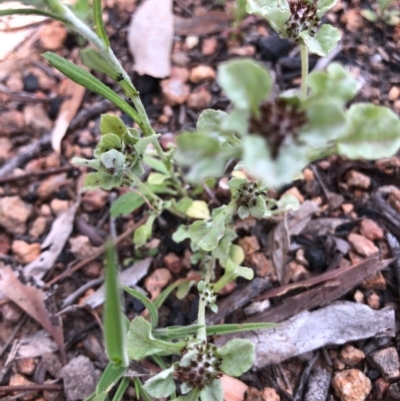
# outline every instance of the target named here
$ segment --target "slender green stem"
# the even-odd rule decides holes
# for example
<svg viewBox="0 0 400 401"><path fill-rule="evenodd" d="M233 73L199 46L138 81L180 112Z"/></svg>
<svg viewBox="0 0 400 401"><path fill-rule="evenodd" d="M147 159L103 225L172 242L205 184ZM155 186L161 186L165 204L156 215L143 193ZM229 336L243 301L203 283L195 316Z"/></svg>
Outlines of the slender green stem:
<svg viewBox="0 0 400 401"><path fill-rule="evenodd" d="M131 171L129 170L125 170L125 174L130 178L139 190L141 194L147 198L150 203L154 203L156 204L152 206L158 206L161 202L162 204L162 199L157 196L149 187L144 184L138 176Z"/></svg>
<svg viewBox="0 0 400 401"><path fill-rule="evenodd" d="M307 98L307 92L308 82L307 84L308 76L308 67L309 69L308 62L308 50L306 46L307 45L302 44L300 45L301 57L301 95L303 99L303 100Z"/></svg>
<svg viewBox="0 0 400 401"><path fill-rule="evenodd" d="M207 335L206 333L206 329L205 310L206 306L205 301L203 301L200 296L198 311L198 315L197 324L202 326L198 329L197 336L198 340L201 341L206 340ZM215 265L215 258L212 258L208 261L206 269L206 274L204 280L204 281L207 285L210 282Z"/></svg>
<svg viewBox="0 0 400 401"><path fill-rule="evenodd" d="M157 138L156 138L153 143L154 146L160 159L166 167L167 168L170 175L170 177L174 184L176 189L180 194L182 196L186 197L189 195L188 194L186 190L180 181L175 170L174 171L174 167L172 164L167 158L159 143Z"/></svg>
<svg viewBox="0 0 400 401"><path fill-rule="evenodd" d="M147 114L139 96L139 93L134 86L130 78L115 55L111 48L67 7L58 0L46 0L49 6L53 12L61 17L69 25L96 47L109 64L115 71L117 76L123 77L115 80L123 90L125 94L132 102L137 112L138 116L137 122L142 130L144 136L148 136L156 134L150 122ZM177 177L172 164L167 160L166 156L157 140L153 143L160 159L168 169L171 178L181 195L187 196L187 193Z"/></svg>

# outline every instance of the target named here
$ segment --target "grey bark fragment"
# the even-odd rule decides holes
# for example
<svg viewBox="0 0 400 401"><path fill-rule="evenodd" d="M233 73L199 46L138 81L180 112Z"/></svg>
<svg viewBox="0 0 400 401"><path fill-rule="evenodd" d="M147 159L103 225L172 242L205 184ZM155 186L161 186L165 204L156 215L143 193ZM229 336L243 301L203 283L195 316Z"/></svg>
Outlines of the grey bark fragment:
<svg viewBox="0 0 400 401"><path fill-rule="evenodd" d="M254 365L257 369L270 364L277 364L287 359L319 348L329 344L342 344L383 334L393 336L395 327L395 317L394 310L390 308L385 308L381 310L373 310L369 306L352 302L341 301L313 312L304 311L284 322L275 328L243 333L242 337L253 341L256 345L256 357ZM221 347L231 336L224 336L217 339L216 344Z"/></svg>
<svg viewBox="0 0 400 401"><path fill-rule="evenodd" d="M316 367L312 372L310 376L304 397L304 401L325 401L328 395L330 385L331 377L331 372L321 367Z"/></svg>

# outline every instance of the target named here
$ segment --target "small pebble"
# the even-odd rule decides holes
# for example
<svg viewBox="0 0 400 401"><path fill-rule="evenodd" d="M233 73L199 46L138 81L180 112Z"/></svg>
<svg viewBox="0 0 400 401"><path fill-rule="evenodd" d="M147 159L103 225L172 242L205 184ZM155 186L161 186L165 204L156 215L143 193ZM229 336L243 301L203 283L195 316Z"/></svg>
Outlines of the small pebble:
<svg viewBox="0 0 400 401"><path fill-rule="evenodd" d="M370 256L379 252L379 250L372 241L365 237L361 235L354 233L350 233L348 237L348 239L350 243L356 252L363 256Z"/></svg>
<svg viewBox="0 0 400 401"><path fill-rule="evenodd" d="M35 74L30 73L23 77L24 89L23 87L24 91L33 93L39 90L39 83L38 79Z"/></svg>
<svg viewBox="0 0 400 401"><path fill-rule="evenodd" d="M361 362L365 358L365 354L359 349L358 349L351 345L346 345L340 352L339 356L342 362L349 366L354 366Z"/></svg>
<svg viewBox="0 0 400 401"><path fill-rule="evenodd" d="M392 380L398 378L400 375L400 366L398 353L395 347L389 347L373 352L371 355L372 360L377 367L380 371L382 375L385 380Z"/></svg>
<svg viewBox="0 0 400 401"><path fill-rule="evenodd" d="M371 381L360 370L356 369L350 369L339 372L336 372L332 380L332 385L335 391L335 393L341 401L364 401L371 391Z"/></svg>

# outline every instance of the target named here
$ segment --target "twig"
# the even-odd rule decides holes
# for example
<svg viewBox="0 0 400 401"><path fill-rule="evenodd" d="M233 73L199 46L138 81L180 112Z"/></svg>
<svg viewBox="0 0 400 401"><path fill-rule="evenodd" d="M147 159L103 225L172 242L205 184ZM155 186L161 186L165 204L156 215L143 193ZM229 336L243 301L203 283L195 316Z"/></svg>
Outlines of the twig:
<svg viewBox="0 0 400 401"><path fill-rule="evenodd" d="M61 384L47 384L42 384L23 385L11 386L0 386L0 392L6 392L6 393L18 391L56 391L63 390L63 385Z"/></svg>
<svg viewBox="0 0 400 401"><path fill-rule="evenodd" d="M12 158L7 161L0 169L0 177L5 177L10 174L11 174L14 169L23 165L34 157L43 148L50 145L51 139L51 134L49 133L26 147L22 151ZM110 103L109 101L102 101L86 109L82 110L75 116L70 125L68 130L73 130L77 128L88 120L108 110Z"/></svg>
<svg viewBox="0 0 400 401"><path fill-rule="evenodd" d="M308 361L307 365L303 371L299 382L294 396L292 401L302 401L306 384L307 384L311 371L318 357L318 352L316 352L314 356Z"/></svg>
<svg viewBox="0 0 400 401"><path fill-rule="evenodd" d="M0 178L0 185L7 183L11 181L13 182L31 178L34 177L42 177L57 174L64 172L68 172L72 170L76 170L77 168L76 167L71 165L66 165L68 166L64 166L57 168L55 168L39 171L30 172L25 174Z"/></svg>
<svg viewBox="0 0 400 401"><path fill-rule="evenodd" d="M40 98L31 93L25 92L23 92L15 93L9 90L5 85L1 84L0 85L0 92L4 93L14 100L23 102L42 103L49 103L55 100L55 96L48 97L44 98Z"/></svg>
<svg viewBox="0 0 400 401"><path fill-rule="evenodd" d="M51 280L47 284L46 282L45 288L49 288L50 286L63 279L71 275L80 269L100 256L105 252L105 248L106 247L102 246L90 256L83 260L79 262L74 266L70 269L57 276ZM130 236L135 230L146 222L149 216L148 214L144 217L118 237L113 243L115 245L119 244L122 241Z"/></svg>
<svg viewBox="0 0 400 401"><path fill-rule="evenodd" d="M82 294L89 289L93 287L103 283L104 279L104 277L100 277L90 281L83 285L71 294L66 298L64 300L61 304L59 308L64 309L69 306Z"/></svg>
<svg viewBox="0 0 400 401"><path fill-rule="evenodd" d="M17 325L14 329L10 336L8 337L6 342L0 352L0 359L2 356L9 346L13 341L18 332L24 324L25 324L28 317L29 316L25 314L24 316Z"/></svg>

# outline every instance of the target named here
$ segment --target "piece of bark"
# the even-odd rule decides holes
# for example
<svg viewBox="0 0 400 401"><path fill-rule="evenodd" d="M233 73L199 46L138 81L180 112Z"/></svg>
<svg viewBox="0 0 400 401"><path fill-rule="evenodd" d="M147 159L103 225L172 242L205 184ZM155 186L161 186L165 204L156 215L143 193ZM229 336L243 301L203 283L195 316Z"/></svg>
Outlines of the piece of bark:
<svg viewBox="0 0 400 401"><path fill-rule="evenodd" d="M346 301L341 301L312 312L305 311L286 321L281 325L275 328L243 333L242 338L247 339L255 343L256 347L254 366L258 369L270 364L276 364L295 356L314 350L329 344L342 344L383 334L387 336L393 336L395 332L395 316L393 308L386 308L376 311L365 305ZM217 346L222 346L233 336L223 336L216 339Z"/></svg>
<svg viewBox="0 0 400 401"><path fill-rule="evenodd" d="M232 20L232 16L225 12L217 11L213 11L202 15L195 16L191 18L183 18L176 16L174 18L174 22L175 34L184 36L189 35L194 35L201 36L210 34L214 33L218 33L228 27Z"/></svg>
<svg viewBox="0 0 400 401"><path fill-rule="evenodd" d="M249 302L251 298L260 293L271 287L271 283L269 279L264 277L262 278L257 277L245 285L236 289L233 293L220 301L218 301L218 313L207 313L206 320L208 325L212 324L216 324L222 319L234 311L240 308L245 305Z"/></svg>

